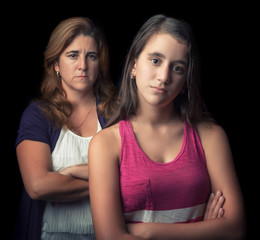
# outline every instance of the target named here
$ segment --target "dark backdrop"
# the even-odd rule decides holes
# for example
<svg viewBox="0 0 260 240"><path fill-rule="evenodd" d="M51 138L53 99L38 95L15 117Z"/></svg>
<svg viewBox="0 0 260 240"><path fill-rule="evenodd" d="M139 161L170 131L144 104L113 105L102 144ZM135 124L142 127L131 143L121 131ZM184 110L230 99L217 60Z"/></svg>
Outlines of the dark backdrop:
<svg viewBox="0 0 260 240"><path fill-rule="evenodd" d="M1 167L2 191L1 199L4 224L4 230L9 237L12 233L19 204L22 184L14 146L19 120L24 109L31 100L39 95L39 90L43 72L43 52L53 29L63 19L74 16L82 16L89 17L104 30L109 44L111 59L111 74L116 85L119 81L125 57L134 36L146 19L155 14L162 13L188 21L193 27L201 57L202 65L203 94L209 110L226 131L229 137L241 186L244 196L248 222L248 239L252 236L256 225L252 219L257 219L257 192L259 181L256 180L259 157L255 154L258 141L257 91L256 64L258 60L256 56L256 21L258 17L253 11L257 8L248 1L242 4L235 3L226 5L227 1L209 1L203 4L184 1L173 1L167 4L162 1L152 3L138 2L99 3L93 4L77 1L68 4L62 3L48 6L46 2L25 5L9 4L1 7L2 16L1 33L2 46L1 77L1 109L1 125L4 130L2 137L4 142Z"/></svg>

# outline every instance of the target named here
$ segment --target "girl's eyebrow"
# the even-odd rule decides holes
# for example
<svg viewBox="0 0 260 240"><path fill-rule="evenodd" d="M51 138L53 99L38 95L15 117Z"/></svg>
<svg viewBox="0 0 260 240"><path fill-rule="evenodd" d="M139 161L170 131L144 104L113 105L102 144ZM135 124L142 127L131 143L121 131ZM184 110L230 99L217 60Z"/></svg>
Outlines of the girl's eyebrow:
<svg viewBox="0 0 260 240"><path fill-rule="evenodd" d="M157 52L152 52L154 53L148 53L148 56L152 56L150 57L155 56L162 58L164 58L165 60L166 56L161 53ZM181 59L173 61L173 63L178 63L186 66L187 64L187 62Z"/></svg>
<svg viewBox="0 0 260 240"><path fill-rule="evenodd" d="M161 54L163 53L156 52L152 52L154 53L148 53L149 56L155 56L163 58L166 58L165 55Z"/></svg>

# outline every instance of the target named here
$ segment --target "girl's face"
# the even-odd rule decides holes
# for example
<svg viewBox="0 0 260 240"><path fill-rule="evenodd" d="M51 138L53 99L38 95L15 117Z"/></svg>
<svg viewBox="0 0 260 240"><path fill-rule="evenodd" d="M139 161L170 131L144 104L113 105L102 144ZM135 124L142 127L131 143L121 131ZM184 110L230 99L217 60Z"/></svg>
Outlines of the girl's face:
<svg viewBox="0 0 260 240"><path fill-rule="evenodd" d="M78 91L85 92L92 91L93 87L98 75L99 71L99 61L98 46L96 42L91 36L78 35L72 42L63 52L60 56L59 61L60 62L56 62L54 67L56 72L58 71L60 74L62 82L62 86L67 94L71 91Z"/></svg>
<svg viewBox="0 0 260 240"><path fill-rule="evenodd" d="M178 41L170 35L165 33L160 33L152 36L147 43L139 57L136 61L131 74L136 77L136 82L138 90L139 103L144 101L155 106L164 106L172 102L184 87L186 81L188 66L188 49L186 45Z"/></svg>

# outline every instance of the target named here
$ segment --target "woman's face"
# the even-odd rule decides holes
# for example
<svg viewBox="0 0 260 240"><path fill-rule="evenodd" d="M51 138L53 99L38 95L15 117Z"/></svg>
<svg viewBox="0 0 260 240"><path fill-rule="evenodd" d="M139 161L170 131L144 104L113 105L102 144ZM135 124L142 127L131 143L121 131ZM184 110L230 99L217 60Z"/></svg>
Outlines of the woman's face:
<svg viewBox="0 0 260 240"><path fill-rule="evenodd" d="M139 102L145 101L150 104L159 106L171 103L183 88L187 78L188 62L188 49L186 45L178 41L170 35L165 33L159 33L154 35L153 35L147 43L134 65L132 73L136 78L136 85L137 83Z"/></svg>
<svg viewBox="0 0 260 240"><path fill-rule="evenodd" d="M85 93L93 90L93 86L98 76L99 72L99 59L98 46L96 42L91 36L78 35L72 42L62 53L60 56L59 61L55 63L55 71L60 73L63 88L67 94L72 91L81 92Z"/></svg>

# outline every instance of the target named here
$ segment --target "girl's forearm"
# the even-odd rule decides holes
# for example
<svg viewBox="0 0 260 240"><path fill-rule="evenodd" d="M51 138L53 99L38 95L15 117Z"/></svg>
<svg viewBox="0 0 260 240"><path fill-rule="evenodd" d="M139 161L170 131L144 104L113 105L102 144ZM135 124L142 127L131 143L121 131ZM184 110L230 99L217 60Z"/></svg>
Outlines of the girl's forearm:
<svg viewBox="0 0 260 240"><path fill-rule="evenodd" d="M168 240L172 239L185 240L210 240L233 239L243 239L245 233L245 229L241 221L232 222L224 218L217 218L212 220L193 223L178 224L156 223L147 223L135 224L131 228L132 233L137 235L148 239L161 240L167 239Z"/></svg>

